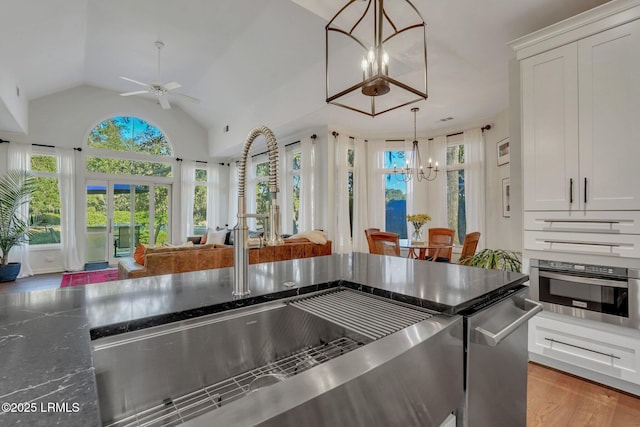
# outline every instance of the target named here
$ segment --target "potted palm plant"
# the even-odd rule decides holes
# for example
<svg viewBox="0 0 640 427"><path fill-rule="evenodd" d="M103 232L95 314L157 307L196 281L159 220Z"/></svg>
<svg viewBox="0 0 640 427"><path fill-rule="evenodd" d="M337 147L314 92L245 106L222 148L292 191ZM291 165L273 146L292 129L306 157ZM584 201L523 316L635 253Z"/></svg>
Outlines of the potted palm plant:
<svg viewBox="0 0 640 427"><path fill-rule="evenodd" d="M467 259L460 261L460 264L465 265L489 269L501 270L505 270L517 272L521 272L521 262L517 254L500 249L483 249Z"/></svg>
<svg viewBox="0 0 640 427"><path fill-rule="evenodd" d="M0 250L2 254L0 265L0 282L12 281L16 279L20 270L21 263L8 263L9 253L14 246L28 241L30 234L28 215L24 215L21 208L28 202L35 185L35 179L29 172L22 170L10 170L0 178Z"/></svg>

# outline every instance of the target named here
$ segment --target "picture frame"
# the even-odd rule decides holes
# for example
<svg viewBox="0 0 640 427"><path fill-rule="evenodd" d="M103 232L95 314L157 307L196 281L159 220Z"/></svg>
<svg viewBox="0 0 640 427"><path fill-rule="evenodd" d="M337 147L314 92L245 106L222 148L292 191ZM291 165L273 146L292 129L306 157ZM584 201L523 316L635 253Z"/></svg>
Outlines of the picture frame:
<svg viewBox="0 0 640 427"><path fill-rule="evenodd" d="M503 217L508 218L512 217L511 216L510 191L510 178L508 177L502 179L502 212Z"/></svg>
<svg viewBox="0 0 640 427"><path fill-rule="evenodd" d="M497 142L497 165L500 166L510 163L510 153L509 138L506 138Z"/></svg>

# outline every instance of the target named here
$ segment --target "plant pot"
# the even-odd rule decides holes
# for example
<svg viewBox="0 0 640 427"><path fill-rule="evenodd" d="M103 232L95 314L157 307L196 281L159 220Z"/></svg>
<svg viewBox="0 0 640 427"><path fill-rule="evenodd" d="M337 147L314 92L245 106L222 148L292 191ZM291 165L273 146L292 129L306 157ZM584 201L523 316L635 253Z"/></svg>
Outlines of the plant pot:
<svg viewBox="0 0 640 427"><path fill-rule="evenodd" d="M8 264L4 266L0 265L0 282L4 282L15 281L20 271L21 263L13 262Z"/></svg>

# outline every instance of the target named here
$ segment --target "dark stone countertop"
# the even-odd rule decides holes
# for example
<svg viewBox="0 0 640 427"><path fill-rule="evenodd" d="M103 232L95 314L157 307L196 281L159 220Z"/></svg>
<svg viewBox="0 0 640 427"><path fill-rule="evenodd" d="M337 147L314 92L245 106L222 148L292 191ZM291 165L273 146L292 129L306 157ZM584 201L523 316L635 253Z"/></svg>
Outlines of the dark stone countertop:
<svg viewBox="0 0 640 427"><path fill-rule="evenodd" d="M517 288L527 280L527 276L516 273L491 271L448 264L356 253L252 265L249 270L251 295L239 299L232 296L232 269L221 269L127 280L31 292L0 295L0 403L16 404L8 411L0 407L0 425L69 426L99 426L100 420L90 340L111 335L341 285L436 310L448 314L462 313ZM15 407L24 403L31 412ZM295 287L285 286L285 282L295 282Z"/></svg>

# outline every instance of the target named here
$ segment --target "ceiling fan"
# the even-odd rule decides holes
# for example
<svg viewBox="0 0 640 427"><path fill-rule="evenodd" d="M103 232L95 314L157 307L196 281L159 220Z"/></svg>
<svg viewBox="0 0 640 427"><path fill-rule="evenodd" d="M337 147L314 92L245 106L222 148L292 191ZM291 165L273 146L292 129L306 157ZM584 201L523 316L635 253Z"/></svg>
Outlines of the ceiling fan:
<svg viewBox="0 0 640 427"><path fill-rule="evenodd" d="M164 43L160 41L156 41L155 44L158 50L157 69L157 79L147 84L127 77L119 77L122 79L148 88L149 89L122 93L119 95L126 96L139 95L149 93L155 93L158 99L158 102L163 109L170 109L171 107L168 98L168 94L180 96L185 98L193 102L200 103L199 99L178 92L174 92L174 90L181 87L182 85L176 82L172 82L162 83L160 76L160 56L161 50L164 46Z"/></svg>

